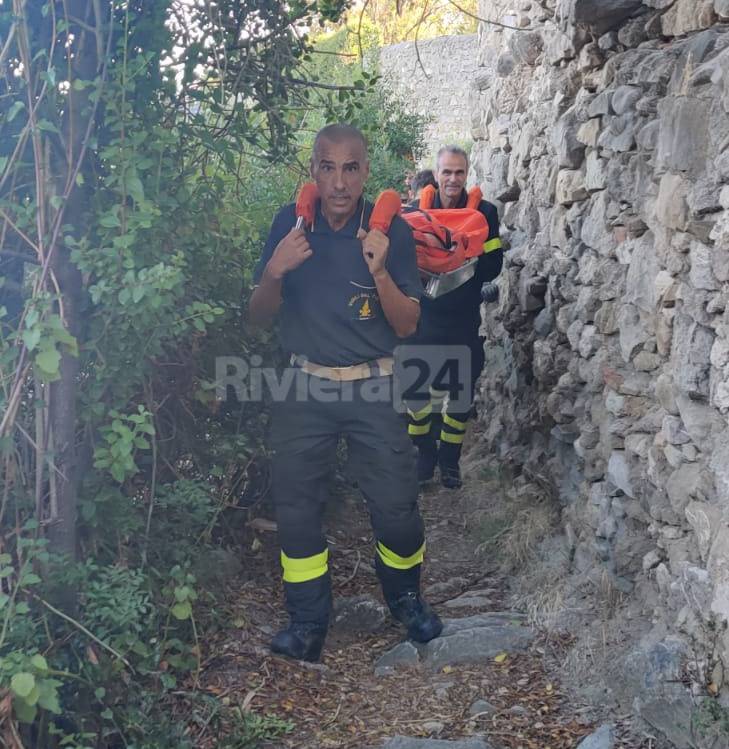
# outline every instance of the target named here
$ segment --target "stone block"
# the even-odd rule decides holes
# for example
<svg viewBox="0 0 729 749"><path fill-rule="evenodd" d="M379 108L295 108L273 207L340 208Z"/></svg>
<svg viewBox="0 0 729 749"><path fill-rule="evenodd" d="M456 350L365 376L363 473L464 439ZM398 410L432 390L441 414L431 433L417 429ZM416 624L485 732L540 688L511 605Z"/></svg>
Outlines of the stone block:
<svg viewBox="0 0 729 749"><path fill-rule="evenodd" d="M556 199L559 204L564 205L571 205L572 203L586 199L590 195L585 184L585 176L583 172L578 170L560 170L557 177L556 192Z"/></svg>
<svg viewBox="0 0 729 749"><path fill-rule="evenodd" d="M580 25L588 28L597 35L601 35L607 32L618 28L627 19L642 8L642 0L562 0L564 16L570 25Z"/></svg>
<svg viewBox="0 0 729 749"><path fill-rule="evenodd" d="M716 21L713 0L676 0L675 4L663 15L661 20L662 32L663 36L680 36L695 31L708 28Z"/></svg>
<svg viewBox="0 0 729 749"><path fill-rule="evenodd" d="M714 334L710 329L698 324L686 314L679 313L675 316L673 342L671 356L671 364L674 374L674 381L679 390L690 397L707 399L709 395L709 385L710 355L714 339Z"/></svg>
<svg viewBox="0 0 729 749"><path fill-rule="evenodd" d="M673 174L664 174L661 180L655 207L656 218L669 229L685 230L689 222L689 211L687 198L690 185L682 176Z"/></svg>

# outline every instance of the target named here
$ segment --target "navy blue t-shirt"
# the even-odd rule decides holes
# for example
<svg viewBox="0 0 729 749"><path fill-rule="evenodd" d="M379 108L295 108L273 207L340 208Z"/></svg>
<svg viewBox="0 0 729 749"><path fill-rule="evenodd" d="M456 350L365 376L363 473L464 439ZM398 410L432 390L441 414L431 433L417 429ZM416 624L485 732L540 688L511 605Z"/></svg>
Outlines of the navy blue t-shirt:
<svg viewBox="0 0 729 749"><path fill-rule="evenodd" d="M326 366L348 366L391 355L399 340L385 317L379 301L376 286L363 256L361 241L355 238L361 225L366 231L373 204L361 199L357 211L345 226L337 232L332 230L318 206L312 230L305 233L314 253L296 269L285 275L282 286L282 306L280 312L280 339L285 352L304 356L314 363ZM416 263L415 245L410 228L399 216L392 221L388 235L390 242L385 266L394 282L403 293L416 300L420 300L422 285ZM290 204L281 209L274 220L262 254L254 273L254 283L258 283L277 245L295 224L295 204Z"/></svg>

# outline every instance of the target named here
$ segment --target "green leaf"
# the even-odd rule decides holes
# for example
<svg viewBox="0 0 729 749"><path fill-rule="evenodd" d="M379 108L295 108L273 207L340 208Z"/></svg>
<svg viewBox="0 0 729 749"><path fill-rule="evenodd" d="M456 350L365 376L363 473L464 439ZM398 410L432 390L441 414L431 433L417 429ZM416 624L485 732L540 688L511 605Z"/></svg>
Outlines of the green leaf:
<svg viewBox="0 0 729 749"><path fill-rule="evenodd" d="M59 366L61 357L59 352L54 348L46 348L37 354L35 358L35 363L44 375L51 377L57 376L59 372Z"/></svg>
<svg viewBox="0 0 729 749"><path fill-rule="evenodd" d="M8 162L8 157L4 156L0 156L0 174L4 171L6 166Z"/></svg>
<svg viewBox="0 0 729 749"><path fill-rule="evenodd" d="M83 174L79 171L77 174L75 179L76 185L80 187L84 184L85 180Z"/></svg>
<svg viewBox="0 0 729 749"><path fill-rule="evenodd" d="M25 672L19 672L14 674L11 680L11 690L20 698L24 699L30 695L36 684L35 678L31 673Z"/></svg>
<svg viewBox="0 0 729 749"><path fill-rule="evenodd" d="M35 585L39 584L42 581L40 577L34 573L29 572L24 574L23 574L20 580L20 585L24 587L26 586Z"/></svg>
<svg viewBox="0 0 729 749"><path fill-rule="evenodd" d="M58 134L60 132L56 125L46 119L42 119L37 122L37 126L39 130Z"/></svg>
<svg viewBox="0 0 729 749"><path fill-rule="evenodd" d="M4 608L7 604L9 602L10 598L7 594L0 592L0 610Z"/></svg>
<svg viewBox="0 0 729 749"><path fill-rule="evenodd" d="M171 612L174 617L179 620L184 620L189 619L192 613L192 608L190 602L186 600L181 602L180 602L171 607Z"/></svg>
<svg viewBox="0 0 729 749"><path fill-rule="evenodd" d="M107 213L100 218L99 223L102 227L109 228L115 228L121 225L119 220L117 216L113 213Z"/></svg>
<svg viewBox="0 0 729 749"><path fill-rule="evenodd" d="M36 654L31 657L31 664L39 671L44 672L48 672L48 665L46 659L40 654Z"/></svg>
<svg viewBox="0 0 729 749"><path fill-rule="evenodd" d="M15 609L16 614L24 615L30 613L30 608L27 602L22 601L16 604Z"/></svg>
<svg viewBox="0 0 729 749"><path fill-rule="evenodd" d="M11 576L14 572L14 568L11 566L7 566L5 567L0 569L0 580L4 579Z"/></svg>
<svg viewBox="0 0 729 749"><path fill-rule="evenodd" d="M38 706L55 714L61 714L61 707L59 702L57 689L55 684L57 684L56 680L46 680L41 686L40 695L38 701ZM53 682L52 684L48 684L48 682Z"/></svg>
<svg viewBox="0 0 729 749"><path fill-rule="evenodd" d="M187 586L175 587L174 594L175 597L178 602L182 602L187 601L190 597L191 589Z"/></svg>
<svg viewBox="0 0 729 749"><path fill-rule="evenodd" d="M127 194L132 197L134 201L138 203L144 200L144 189L141 180L136 176L127 177L126 184Z"/></svg>
<svg viewBox="0 0 729 749"><path fill-rule="evenodd" d="M10 108L6 116L5 120L7 123L11 122L20 111L25 108L25 104L21 100L16 100Z"/></svg>
<svg viewBox="0 0 729 749"><path fill-rule="evenodd" d="M22 336L23 341L29 351L33 351L37 346L41 337L41 329L37 327L24 330Z"/></svg>
<svg viewBox="0 0 729 749"><path fill-rule="evenodd" d="M21 700L14 700L14 707L16 715L21 722L28 724L32 724L36 718L38 710L36 706L27 704L24 700L20 699Z"/></svg>

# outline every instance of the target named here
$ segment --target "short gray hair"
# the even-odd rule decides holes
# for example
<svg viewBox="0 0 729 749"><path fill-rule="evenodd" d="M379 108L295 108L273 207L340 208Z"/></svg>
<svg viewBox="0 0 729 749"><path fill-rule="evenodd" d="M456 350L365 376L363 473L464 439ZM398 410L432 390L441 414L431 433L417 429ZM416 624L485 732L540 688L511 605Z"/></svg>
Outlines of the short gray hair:
<svg viewBox="0 0 729 749"><path fill-rule="evenodd" d="M346 140L352 140L360 142L364 150L366 157L368 149L367 141L362 131L354 126L344 123L334 123L321 128L317 133L315 137L312 149L312 159L316 158L319 146L322 140L326 140L333 143L340 143Z"/></svg>
<svg viewBox="0 0 729 749"><path fill-rule="evenodd" d="M467 170L469 166L469 157L466 151L462 148L456 145L445 145L438 150L435 162L435 171L437 172L439 168L439 162L442 155L447 153L463 157L465 159Z"/></svg>

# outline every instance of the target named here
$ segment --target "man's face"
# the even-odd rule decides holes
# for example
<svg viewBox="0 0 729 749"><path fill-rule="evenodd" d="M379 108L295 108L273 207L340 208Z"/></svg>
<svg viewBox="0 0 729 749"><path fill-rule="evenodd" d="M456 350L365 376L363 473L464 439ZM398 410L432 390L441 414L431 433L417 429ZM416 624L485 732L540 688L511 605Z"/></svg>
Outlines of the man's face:
<svg viewBox="0 0 729 749"><path fill-rule="evenodd" d="M462 155L446 152L439 157L436 178L439 187L441 202L448 203L455 201L461 194L466 182L468 171L468 167L466 159Z"/></svg>
<svg viewBox="0 0 729 749"><path fill-rule="evenodd" d="M355 212L369 173L369 166L364 146L359 140L353 138L337 142L321 139L315 153L312 155L311 175L317 186L321 200L322 212L330 224L344 225Z"/></svg>

